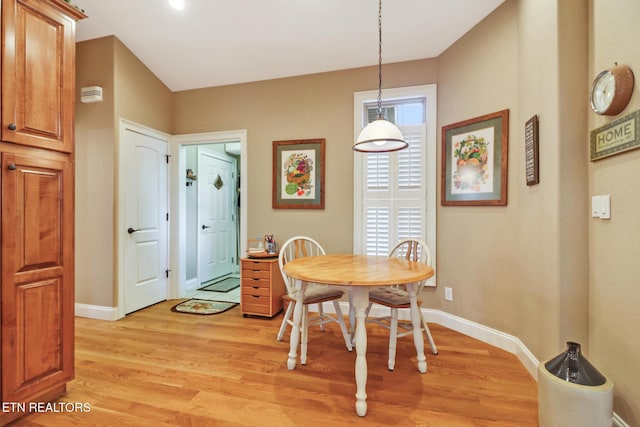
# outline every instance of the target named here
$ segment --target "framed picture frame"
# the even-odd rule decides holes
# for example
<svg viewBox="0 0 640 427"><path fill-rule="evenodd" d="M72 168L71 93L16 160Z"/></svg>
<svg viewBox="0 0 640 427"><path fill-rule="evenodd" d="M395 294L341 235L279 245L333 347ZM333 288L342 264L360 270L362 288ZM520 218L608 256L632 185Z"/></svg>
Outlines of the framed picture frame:
<svg viewBox="0 0 640 427"><path fill-rule="evenodd" d="M508 135L508 129L509 109L496 112L448 125L442 127L442 152L441 205L446 206L502 206L507 204Z"/></svg>
<svg viewBox="0 0 640 427"><path fill-rule="evenodd" d="M324 209L325 199L325 139L314 139L278 141L273 141L273 170L272 193L272 208L277 209Z"/></svg>
<svg viewBox="0 0 640 427"><path fill-rule="evenodd" d="M539 183L539 142L538 131L539 125L538 116L534 114L525 124L525 174L527 187L528 186L534 185Z"/></svg>

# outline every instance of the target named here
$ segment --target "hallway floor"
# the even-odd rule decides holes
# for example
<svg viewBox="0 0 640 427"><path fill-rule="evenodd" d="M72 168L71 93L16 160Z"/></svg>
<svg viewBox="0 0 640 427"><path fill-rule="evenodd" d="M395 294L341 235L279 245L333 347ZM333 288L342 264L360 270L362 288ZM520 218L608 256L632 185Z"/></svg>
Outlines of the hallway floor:
<svg viewBox="0 0 640 427"><path fill-rule="evenodd" d="M196 290L194 294L190 297L193 298L207 300L221 301L230 302L240 303L241 287L238 287L227 292L220 292L210 291ZM232 274L226 277L231 277L240 278L240 274ZM219 278L215 281L223 280L225 278ZM202 288L208 284L202 284Z"/></svg>

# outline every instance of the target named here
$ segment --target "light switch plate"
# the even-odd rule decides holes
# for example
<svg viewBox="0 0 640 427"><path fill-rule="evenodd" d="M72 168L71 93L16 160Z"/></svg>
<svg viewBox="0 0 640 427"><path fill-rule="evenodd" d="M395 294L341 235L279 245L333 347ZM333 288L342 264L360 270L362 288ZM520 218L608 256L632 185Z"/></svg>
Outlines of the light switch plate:
<svg viewBox="0 0 640 427"><path fill-rule="evenodd" d="M610 195L599 195L592 197L592 217L596 218L605 219L611 219L611 210Z"/></svg>

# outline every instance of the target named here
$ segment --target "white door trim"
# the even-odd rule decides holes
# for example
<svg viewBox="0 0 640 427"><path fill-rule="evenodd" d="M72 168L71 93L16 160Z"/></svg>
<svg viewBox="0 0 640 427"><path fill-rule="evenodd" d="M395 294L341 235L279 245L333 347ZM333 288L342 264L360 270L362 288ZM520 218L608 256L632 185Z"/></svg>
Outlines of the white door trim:
<svg viewBox="0 0 640 427"><path fill-rule="evenodd" d="M186 185L186 179L185 175L186 167L186 146L193 145L216 143L240 143L241 150L240 167L241 174L240 187L240 203L241 207L240 222L240 254L246 253L247 231L247 203L248 199L247 186L249 172L247 162L247 130L233 130L227 131L175 135L170 138L169 145L169 151L171 156L170 167L170 264L172 269L169 279L169 298L174 299L186 297L192 289L188 289L186 278Z"/></svg>
<svg viewBox="0 0 640 427"><path fill-rule="evenodd" d="M169 145L170 135L165 133L125 119L119 118L119 125L118 140L116 144L116 157L118 161L116 166L117 192L114 198L117 214L115 227L117 246L117 264L116 268L117 286L117 299L118 303L117 312L117 318L121 318L125 316L124 292L125 282L124 260L125 252L126 226L125 222L126 218L125 206L121 201L121 196L125 194L127 183L125 178L126 176L120 166L125 164L123 156L125 152L122 148L124 132L128 130L142 134L154 138L166 141ZM171 247L171 233L169 232L167 244ZM169 280L169 293L171 293L171 280ZM172 203L170 197L168 200L169 207Z"/></svg>

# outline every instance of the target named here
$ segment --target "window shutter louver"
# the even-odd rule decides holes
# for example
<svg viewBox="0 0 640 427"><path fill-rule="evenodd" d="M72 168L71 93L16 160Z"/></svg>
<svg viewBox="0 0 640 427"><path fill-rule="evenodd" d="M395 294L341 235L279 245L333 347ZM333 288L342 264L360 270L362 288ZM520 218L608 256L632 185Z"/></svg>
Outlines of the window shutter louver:
<svg viewBox="0 0 640 427"><path fill-rule="evenodd" d="M407 126L401 128L405 141L410 145L405 149L398 152L398 190L420 190L423 185L423 164L424 160L422 155L423 151L422 143L423 141L422 130L423 126Z"/></svg>
<svg viewBox="0 0 640 427"><path fill-rule="evenodd" d="M402 207L398 209L398 241L410 238L416 238L423 239L423 213L421 207Z"/></svg>
<svg viewBox="0 0 640 427"><path fill-rule="evenodd" d="M365 243L365 253L369 255L387 255L389 250L389 229L390 209L386 206L370 206L366 208Z"/></svg>
<svg viewBox="0 0 640 427"><path fill-rule="evenodd" d="M366 161L366 186L367 191L388 190L389 186L389 153L381 153L377 154L368 154Z"/></svg>

